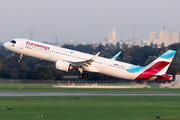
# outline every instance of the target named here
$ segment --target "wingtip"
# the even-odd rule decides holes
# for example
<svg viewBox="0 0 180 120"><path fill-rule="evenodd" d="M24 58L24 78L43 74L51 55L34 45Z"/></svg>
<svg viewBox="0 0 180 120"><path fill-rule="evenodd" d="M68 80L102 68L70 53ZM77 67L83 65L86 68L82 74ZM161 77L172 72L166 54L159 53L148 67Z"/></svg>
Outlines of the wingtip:
<svg viewBox="0 0 180 120"><path fill-rule="evenodd" d="M100 52L99 52L94 56L99 56Z"/></svg>
<svg viewBox="0 0 180 120"><path fill-rule="evenodd" d="M94 56L94 57L89 60L93 61L99 56L100 52L99 52L95 55Z"/></svg>

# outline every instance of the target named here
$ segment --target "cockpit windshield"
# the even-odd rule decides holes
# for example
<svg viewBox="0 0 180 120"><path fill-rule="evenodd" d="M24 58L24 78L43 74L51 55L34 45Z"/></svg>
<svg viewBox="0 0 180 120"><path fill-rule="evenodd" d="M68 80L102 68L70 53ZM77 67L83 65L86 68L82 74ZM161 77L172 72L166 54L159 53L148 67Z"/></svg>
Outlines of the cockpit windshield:
<svg viewBox="0 0 180 120"><path fill-rule="evenodd" d="M16 41L14 40L9 41L14 44L16 44Z"/></svg>

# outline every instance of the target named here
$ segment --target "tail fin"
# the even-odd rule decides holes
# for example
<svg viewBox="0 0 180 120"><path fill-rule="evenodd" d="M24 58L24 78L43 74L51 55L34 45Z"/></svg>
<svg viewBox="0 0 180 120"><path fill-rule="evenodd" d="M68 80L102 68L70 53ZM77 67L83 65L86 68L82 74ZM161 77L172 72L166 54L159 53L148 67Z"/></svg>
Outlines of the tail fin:
<svg viewBox="0 0 180 120"><path fill-rule="evenodd" d="M173 50L169 50L166 52L151 63L142 69L141 70L142 73L135 79L149 79L154 76L164 77L167 70L174 57L174 56L176 53L177 52Z"/></svg>
<svg viewBox="0 0 180 120"><path fill-rule="evenodd" d="M176 54L176 51L172 50L169 50L166 52L151 63L147 66L144 68L144 71L148 70L149 71L153 72L153 74L160 75L165 74L169 66L173 59L175 54Z"/></svg>

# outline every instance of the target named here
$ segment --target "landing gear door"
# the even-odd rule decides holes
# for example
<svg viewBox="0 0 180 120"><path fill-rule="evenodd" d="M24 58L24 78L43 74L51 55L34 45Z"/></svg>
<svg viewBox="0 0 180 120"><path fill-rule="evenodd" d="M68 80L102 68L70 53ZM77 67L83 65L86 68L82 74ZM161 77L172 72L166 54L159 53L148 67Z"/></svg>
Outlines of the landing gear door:
<svg viewBox="0 0 180 120"><path fill-rule="evenodd" d="M22 40L20 44L19 48L22 49L24 48L25 44L26 41Z"/></svg>

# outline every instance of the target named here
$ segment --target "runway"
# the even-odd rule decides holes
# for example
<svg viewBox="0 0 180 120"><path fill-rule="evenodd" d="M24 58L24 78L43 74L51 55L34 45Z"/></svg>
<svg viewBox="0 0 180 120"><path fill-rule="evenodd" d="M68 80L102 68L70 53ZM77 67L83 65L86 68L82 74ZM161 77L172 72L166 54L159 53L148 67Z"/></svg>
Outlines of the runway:
<svg viewBox="0 0 180 120"><path fill-rule="evenodd" d="M31 97L36 96L180 96L180 93L91 93L91 92L89 93L85 92L79 93L81 92L76 93L78 92L73 93L65 92L51 92L47 93L41 92L0 92L0 97L29 97L33 96Z"/></svg>

